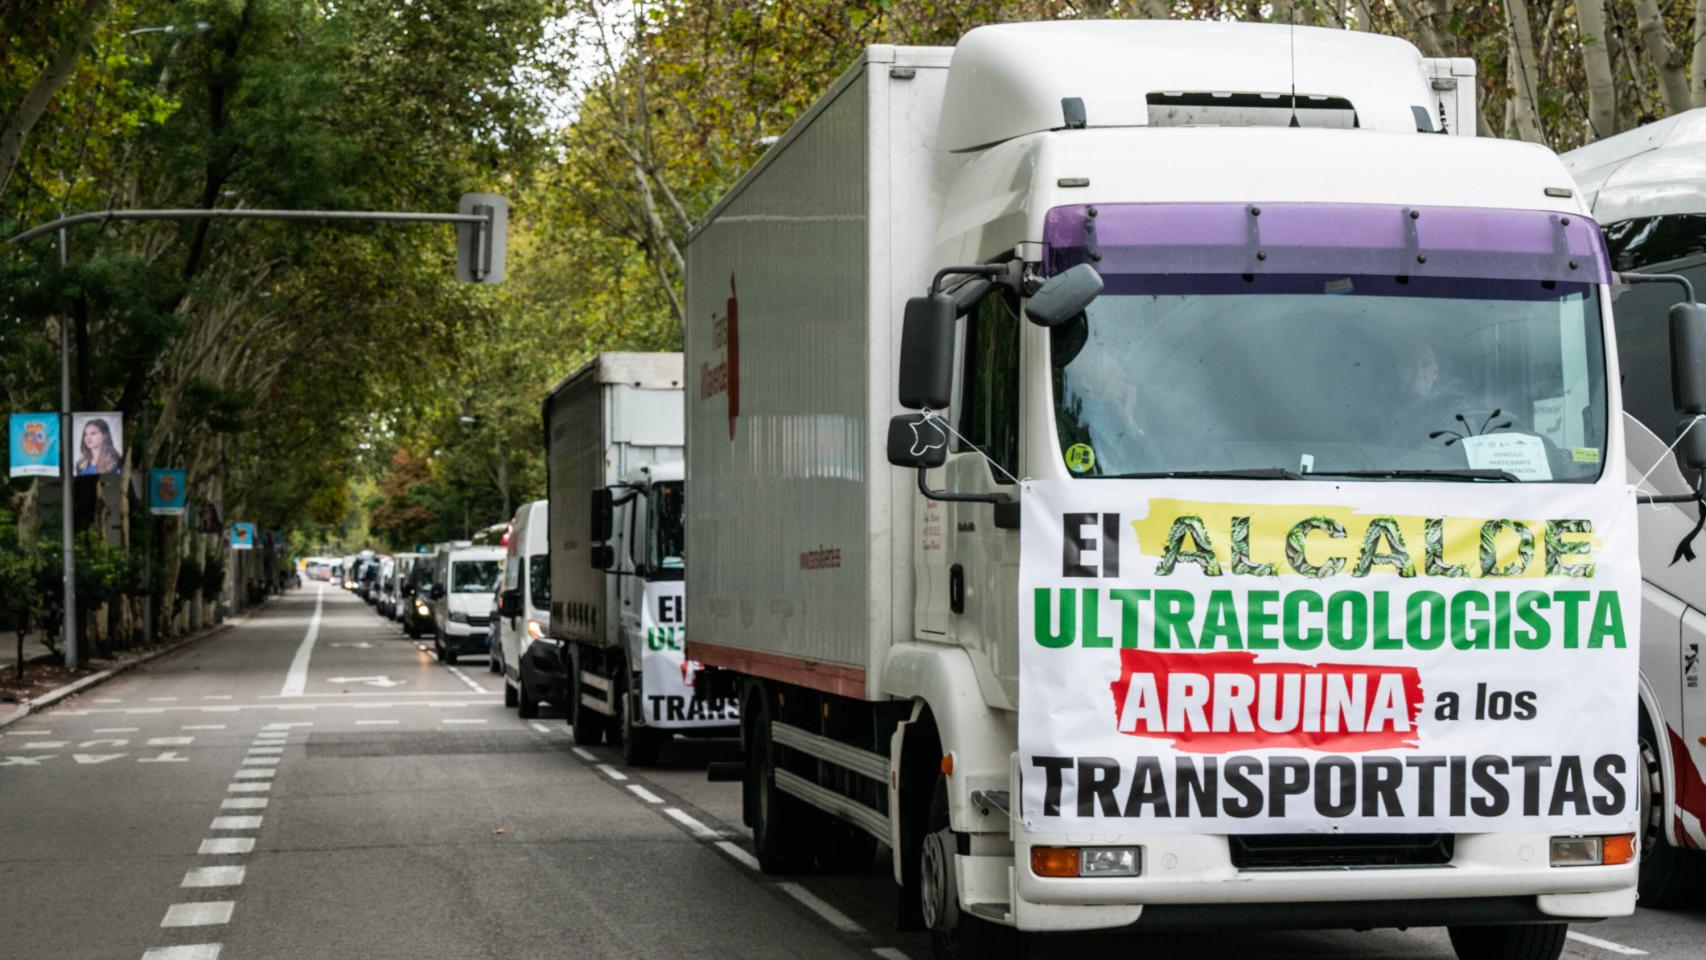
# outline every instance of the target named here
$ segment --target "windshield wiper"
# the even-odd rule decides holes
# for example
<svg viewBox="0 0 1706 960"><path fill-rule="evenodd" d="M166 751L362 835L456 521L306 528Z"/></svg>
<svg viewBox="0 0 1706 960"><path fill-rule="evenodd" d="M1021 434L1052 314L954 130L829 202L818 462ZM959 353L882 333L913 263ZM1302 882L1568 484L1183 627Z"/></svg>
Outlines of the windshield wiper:
<svg viewBox="0 0 1706 960"><path fill-rule="evenodd" d="M1504 470L1496 469L1401 469L1312 471L1311 476L1328 476L1358 478L1419 479L1430 479L1472 481L1487 480L1510 482L1520 482L1520 478Z"/></svg>
<svg viewBox="0 0 1706 960"><path fill-rule="evenodd" d="M1294 471L1277 467L1239 469L1136 472L1098 475L1096 479L1239 479L1302 480L1305 476Z"/></svg>

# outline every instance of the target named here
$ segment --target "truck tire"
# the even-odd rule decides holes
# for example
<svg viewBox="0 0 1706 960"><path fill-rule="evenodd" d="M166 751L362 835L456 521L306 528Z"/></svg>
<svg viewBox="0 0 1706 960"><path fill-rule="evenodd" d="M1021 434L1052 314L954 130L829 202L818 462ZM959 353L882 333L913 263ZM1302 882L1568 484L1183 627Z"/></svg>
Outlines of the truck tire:
<svg viewBox="0 0 1706 960"><path fill-rule="evenodd" d="M528 688L526 681L525 674L521 674L518 680L519 688L515 695L518 709L518 715L521 719L530 720L538 718L538 701ZM506 691L513 689L506 682Z"/></svg>
<svg viewBox="0 0 1706 960"><path fill-rule="evenodd" d="M1030 938L1026 933L1015 928L970 915L960 910L956 892L952 890L953 863L927 849L920 853L921 874L919 888L923 913L930 932L933 957L937 960L1024 960L1028 955ZM938 774L931 800L927 832L920 839L927 847L938 833L949 830L950 822L946 776ZM954 902L937 902L947 898Z"/></svg>
<svg viewBox="0 0 1706 960"><path fill-rule="evenodd" d="M770 730L770 707L764 703L753 721L744 786L753 799L753 843L762 872L773 875L801 872L810 862L810 851L804 835L804 826L810 822L812 810L796 798L779 790L775 784L775 749Z"/></svg>
<svg viewBox="0 0 1706 960"><path fill-rule="evenodd" d="M1658 739L1643 709L1639 722L1638 759L1641 765L1639 809L1641 827L1638 884L1640 907L1656 908L1691 906L1699 903L1706 876L1706 858L1696 852L1679 849L1666 841L1664 819L1665 801L1669 788L1661 758Z"/></svg>
<svg viewBox="0 0 1706 960"><path fill-rule="evenodd" d="M658 762L660 740L655 731L635 724L626 686L626 680L617 685L615 702L619 715L617 726L621 737L622 755L625 764L631 766L652 766Z"/></svg>
<svg viewBox="0 0 1706 960"><path fill-rule="evenodd" d="M1539 923L1483 926L1456 926L1448 928L1449 937L1458 960L1556 960L1562 953L1566 943L1567 923Z"/></svg>
<svg viewBox="0 0 1706 960"><path fill-rule="evenodd" d="M519 705L519 698L517 689L506 681L504 684L504 703L506 707L514 708Z"/></svg>

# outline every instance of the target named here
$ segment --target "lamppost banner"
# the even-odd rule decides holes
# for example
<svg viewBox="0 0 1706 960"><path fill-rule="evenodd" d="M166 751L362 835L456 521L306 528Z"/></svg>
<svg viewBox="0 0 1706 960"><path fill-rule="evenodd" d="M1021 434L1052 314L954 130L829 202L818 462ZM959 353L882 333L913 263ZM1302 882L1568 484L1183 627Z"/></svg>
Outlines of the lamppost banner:
<svg viewBox="0 0 1706 960"><path fill-rule="evenodd" d="M230 545L233 550L251 550L255 547L256 535L255 525L250 522L234 522L231 527L230 536Z"/></svg>
<svg viewBox="0 0 1706 960"><path fill-rule="evenodd" d="M73 467L75 476L91 476L121 473L123 461L123 420L120 412L82 412L73 414Z"/></svg>
<svg viewBox="0 0 1706 960"><path fill-rule="evenodd" d="M150 473L150 513L159 516L182 516L186 512L187 498L186 472L181 469L152 469Z"/></svg>
<svg viewBox="0 0 1706 960"><path fill-rule="evenodd" d="M13 413L9 419L9 475L13 477L29 476L58 478L60 474L60 426L58 414L50 413Z"/></svg>

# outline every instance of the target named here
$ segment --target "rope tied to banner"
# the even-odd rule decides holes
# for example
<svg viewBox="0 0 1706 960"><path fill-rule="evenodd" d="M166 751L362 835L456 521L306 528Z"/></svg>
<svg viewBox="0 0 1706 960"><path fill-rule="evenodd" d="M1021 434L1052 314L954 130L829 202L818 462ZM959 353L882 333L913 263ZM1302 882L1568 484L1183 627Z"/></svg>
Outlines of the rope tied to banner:
<svg viewBox="0 0 1706 960"><path fill-rule="evenodd" d="M1023 488L1031 478L1020 480L981 448L956 430L945 417L941 417L934 411L925 407L920 414L921 423L932 423L965 446L980 455L991 467L1012 482Z"/></svg>
<svg viewBox="0 0 1706 960"><path fill-rule="evenodd" d="M1684 560L1691 562L1697 558L1693 548L1693 542L1706 526L1706 499L1697 483L1694 493L1694 501L1697 511L1697 518L1693 527L1680 541L1669 565L1673 566L1678 562ZM1706 415L1695 415L1679 433L1677 437L1643 474L1635 485L1638 491L1656 470L1669 459L1685 437L1704 419Z"/></svg>

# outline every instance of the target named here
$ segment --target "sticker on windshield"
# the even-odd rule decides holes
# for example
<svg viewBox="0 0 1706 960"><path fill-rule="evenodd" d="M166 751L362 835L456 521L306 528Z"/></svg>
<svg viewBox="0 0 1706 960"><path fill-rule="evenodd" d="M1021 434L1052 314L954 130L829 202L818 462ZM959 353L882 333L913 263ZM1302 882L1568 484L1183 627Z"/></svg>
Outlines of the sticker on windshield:
<svg viewBox="0 0 1706 960"><path fill-rule="evenodd" d="M1594 463L1596 464L1600 462L1600 452L1599 448L1591 447L1576 447L1572 449L1572 455L1574 462L1581 463Z"/></svg>
<svg viewBox="0 0 1706 960"><path fill-rule="evenodd" d="M1467 437L1460 441L1471 469L1502 470L1524 481L1550 481L1552 477L1544 443L1541 438L1530 434L1502 433Z"/></svg>
<svg viewBox="0 0 1706 960"><path fill-rule="evenodd" d="M1068 448L1065 453L1065 460L1068 467L1072 472L1080 474L1088 472L1094 468L1096 460L1094 451L1088 444L1080 443L1075 443Z"/></svg>

